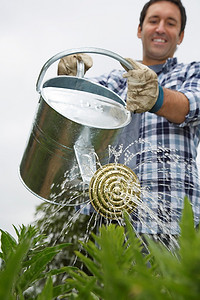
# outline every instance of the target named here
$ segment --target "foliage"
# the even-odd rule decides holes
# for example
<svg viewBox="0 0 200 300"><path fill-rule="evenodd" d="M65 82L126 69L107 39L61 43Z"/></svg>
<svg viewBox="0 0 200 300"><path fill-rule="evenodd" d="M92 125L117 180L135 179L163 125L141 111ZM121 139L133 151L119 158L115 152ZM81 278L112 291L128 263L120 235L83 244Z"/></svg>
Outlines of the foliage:
<svg viewBox="0 0 200 300"><path fill-rule="evenodd" d="M72 294L69 299L100 299L109 300L113 299L117 300L134 299L148 300L173 299L179 300L186 299L199 299L200 291L200 231L196 231L194 227L192 208L188 200L186 198L181 223L181 233L179 239L180 247L173 253L162 245L147 238L151 255L144 254L142 243L136 236L129 221L127 216L125 216L126 227L120 227L112 224L107 227L102 226L99 235L93 235L95 242L91 241L82 245L91 257L85 256L79 252L76 253L93 275L91 277L82 271L69 270L71 277L67 279L68 284L77 291L76 297Z"/></svg>
<svg viewBox="0 0 200 300"><path fill-rule="evenodd" d="M92 233L92 238L87 242L83 241L79 242L85 250L85 254L79 251L75 252L88 271L68 266L62 266L55 269L47 267L54 257L69 245L67 243L49 247L43 242L48 238L38 232L34 226L22 226L19 231L15 228L18 238L18 242L7 232L1 231L1 251L0 256L1 260L0 281L0 299L7 300L24 299L49 300L55 299L106 300L127 300L131 299L144 300L159 299L194 300L199 299L200 291L200 231L194 228L192 208L189 202L186 198L180 226L181 232L178 242L180 246L172 253L165 247L146 236L145 238L148 242L149 254L144 249L143 242L135 234L128 217L125 213L125 226L110 225L101 227L98 234ZM37 290L34 296L28 293L29 288L36 289L36 284L40 279L44 280L43 290ZM57 284L56 276L66 272L68 276L63 283Z"/></svg>
<svg viewBox="0 0 200 300"><path fill-rule="evenodd" d="M45 242L50 246L61 243L69 243L69 247L64 249L56 256L54 258L49 265L51 269L52 268L59 268L68 265L74 265L80 268L82 267L82 264L73 252L79 248L80 248L79 240L85 241L89 238L91 230L95 232L96 228L94 219L90 221L91 217L83 214L78 213L76 214L74 207L53 205L46 202L44 202L37 207L36 213L36 217L35 226L39 228L40 232L46 236ZM66 274L61 274L57 279L57 285L66 277Z"/></svg>
<svg viewBox="0 0 200 300"><path fill-rule="evenodd" d="M8 232L1 230L1 248L2 252L0 252L1 263L0 278L0 299L6 300L21 299L19 300L29 299L28 293L28 289L33 286L39 280L48 278L67 271L68 267L52 270L47 270L46 266L55 256L59 252L69 244L62 244L51 247L47 247L44 243L44 236L38 233L38 230L34 227L30 225L26 227L22 225L19 230L14 226L18 240L17 242ZM38 299L40 300L45 299L45 300L52 299L52 295L50 293L51 279L48 279L45 287Z"/></svg>

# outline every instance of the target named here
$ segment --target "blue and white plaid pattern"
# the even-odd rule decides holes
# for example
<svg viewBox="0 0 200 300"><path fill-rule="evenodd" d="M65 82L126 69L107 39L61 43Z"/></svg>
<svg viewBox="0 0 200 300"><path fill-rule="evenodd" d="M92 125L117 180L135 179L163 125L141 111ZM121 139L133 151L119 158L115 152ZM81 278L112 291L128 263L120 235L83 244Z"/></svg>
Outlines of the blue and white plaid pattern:
<svg viewBox="0 0 200 300"><path fill-rule="evenodd" d="M189 100L190 106L190 110L184 123L178 125L169 122L164 118L148 112L139 115L140 119L134 123L135 114L131 123L127 126L122 138L124 150L120 157L119 162L124 163L132 168L137 175L140 181L142 189L142 193L143 209L139 209L133 216L133 222L136 230L141 233L165 233L176 234L180 231L178 224L182 210L184 197L187 195L192 203L195 222L196 226L199 222L200 214L200 189L197 166L196 164L197 148L200 136L200 63L195 62L188 64L178 64L176 58L169 58L158 75L158 80L161 86L184 93ZM116 92L125 101L127 92L126 80L122 76L124 71L120 70L114 70L108 75L104 75L93 80ZM90 213L90 204L81 211L85 213ZM134 166L130 158L131 153L135 160ZM133 138L133 136L138 132L138 139Z"/></svg>

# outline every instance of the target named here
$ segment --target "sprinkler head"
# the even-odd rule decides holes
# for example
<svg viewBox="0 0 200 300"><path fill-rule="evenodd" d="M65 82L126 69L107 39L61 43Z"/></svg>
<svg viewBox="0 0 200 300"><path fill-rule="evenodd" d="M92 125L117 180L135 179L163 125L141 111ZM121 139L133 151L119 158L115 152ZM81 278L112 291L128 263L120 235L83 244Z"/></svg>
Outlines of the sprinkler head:
<svg viewBox="0 0 200 300"><path fill-rule="evenodd" d="M130 214L136 209L138 201L140 200L140 190L141 190L139 181L135 173L128 167L122 164L115 163L111 163L101 167L96 171L91 180L89 186L89 193L90 201L95 210L103 216L103 217L116 220L123 218L123 210Z"/></svg>

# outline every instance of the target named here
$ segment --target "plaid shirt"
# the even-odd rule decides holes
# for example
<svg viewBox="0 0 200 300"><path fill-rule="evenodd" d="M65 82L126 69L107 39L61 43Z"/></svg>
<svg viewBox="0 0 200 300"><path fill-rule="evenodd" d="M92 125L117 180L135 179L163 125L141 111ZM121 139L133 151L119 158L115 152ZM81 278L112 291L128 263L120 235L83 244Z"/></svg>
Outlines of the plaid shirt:
<svg viewBox="0 0 200 300"><path fill-rule="evenodd" d="M190 110L184 122L179 125L169 122L164 118L148 112L140 114L132 114L132 121L124 130L119 143L123 145L120 156L118 161L132 168L137 175L141 185L141 199L142 203L132 215L134 226L139 233L147 233L154 234L159 233L172 234L176 234L180 231L178 224L183 206L183 201L186 194L192 203L194 215L195 225L199 224L200 212L200 188L196 161L197 151L200 135L200 64L196 62L188 64L178 64L177 58L169 58L158 74L159 84L164 87L181 92L188 98L190 105ZM126 80L122 77L124 70L114 70L108 75L103 75L93 80L116 92L125 101L127 92L127 87ZM85 209L85 213L89 212L90 206L88 205Z"/></svg>

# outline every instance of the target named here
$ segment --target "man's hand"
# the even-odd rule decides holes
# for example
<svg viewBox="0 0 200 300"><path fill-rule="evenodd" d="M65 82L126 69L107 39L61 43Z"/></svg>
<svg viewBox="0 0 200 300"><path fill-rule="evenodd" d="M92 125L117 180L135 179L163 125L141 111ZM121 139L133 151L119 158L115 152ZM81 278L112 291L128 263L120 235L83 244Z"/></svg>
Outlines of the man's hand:
<svg viewBox="0 0 200 300"><path fill-rule="evenodd" d="M79 61L83 61L85 66L85 72L90 68L91 68L93 64L93 60L92 59L89 55L83 53L81 54L75 54L64 57L61 59L60 60L58 66L58 75L63 75L76 76L77 72L77 60Z"/></svg>
<svg viewBox="0 0 200 300"><path fill-rule="evenodd" d="M163 92L161 87L159 88L157 77L157 74L146 66L133 60L129 58L125 60L130 62L134 69L129 71L122 76L127 79L128 86L127 99L127 109L133 112L140 113L144 112L149 111L153 108L152 112L157 112L162 105L163 101ZM160 97L159 103L156 102Z"/></svg>

